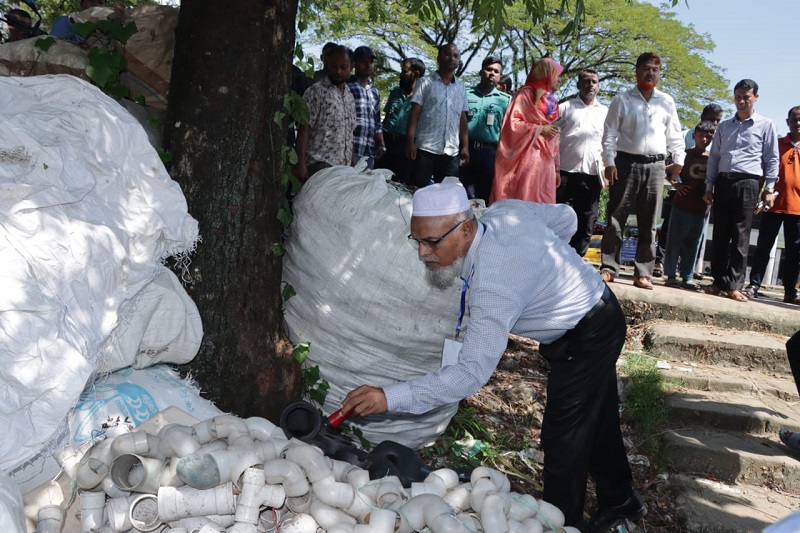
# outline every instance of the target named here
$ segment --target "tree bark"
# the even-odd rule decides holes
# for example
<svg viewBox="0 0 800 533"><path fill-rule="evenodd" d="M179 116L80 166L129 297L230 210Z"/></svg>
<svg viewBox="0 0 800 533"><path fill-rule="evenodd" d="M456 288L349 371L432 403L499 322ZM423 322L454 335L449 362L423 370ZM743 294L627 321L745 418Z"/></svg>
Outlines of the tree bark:
<svg viewBox="0 0 800 533"><path fill-rule="evenodd" d="M275 218L285 198L281 149L286 137L285 128L275 123L274 115L282 109L282 97L288 92L295 37L297 0L183 0L180 7L165 133L166 144L173 156L171 175L182 186L192 215L199 220L202 241L192 258L187 289L199 308L204 323L204 337L198 356L181 370L191 372L205 395L221 409L243 417L262 416L276 422L286 404L300 397L300 367L292 360L290 347L283 337L280 259L271 257L270 245L281 240L282 226Z"/></svg>

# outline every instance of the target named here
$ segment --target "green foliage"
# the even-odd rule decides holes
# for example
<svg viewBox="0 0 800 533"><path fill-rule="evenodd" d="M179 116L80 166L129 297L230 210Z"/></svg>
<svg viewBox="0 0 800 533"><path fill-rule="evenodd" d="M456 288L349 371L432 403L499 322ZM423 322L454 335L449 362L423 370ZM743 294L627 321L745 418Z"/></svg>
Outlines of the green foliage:
<svg viewBox="0 0 800 533"><path fill-rule="evenodd" d="M286 282L282 291L282 298L285 303L287 301L296 295L296 291L292 285Z"/></svg>
<svg viewBox="0 0 800 533"><path fill-rule="evenodd" d="M319 405L325 404L324 403L330 387L329 383L321 378L318 365L311 367L304 367L302 371L302 378L305 389L311 399Z"/></svg>
<svg viewBox="0 0 800 533"><path fill-rule="evenodd" d="M35 40L34 47L44 52L46 52L56 43L56 39L53 37L46 37Z"/></svg>
<svg viewBox="0 0 800 533"><path fill-rule="evenodd" d="M307 342L296 345L292 353L292 356L298 363L303 364L306 360L310 352L310 343Z"/></svg>
<svg viewBox="0 0 800 533"><path fill-rule="evenodd" d="M639 351L624 351L623 356L625 361L620 370L632 384L632 388L625 401L623 413L625 420L637 430L643 438L643 451L652 453L657 451L658 441L654 438L666 425L668 417L667 411L663 401L663 394L667 388L663 378L656 365L656 360L645 352Z"/></svg>

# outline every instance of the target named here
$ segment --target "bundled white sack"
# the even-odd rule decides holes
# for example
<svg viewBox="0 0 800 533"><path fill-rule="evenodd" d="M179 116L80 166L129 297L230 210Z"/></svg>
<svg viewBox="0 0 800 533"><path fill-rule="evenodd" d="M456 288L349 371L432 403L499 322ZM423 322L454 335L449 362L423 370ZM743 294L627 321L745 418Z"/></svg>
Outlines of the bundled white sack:
<svg viewBox="0 0 800 533"><path fill-rule="evenodd" d="M411 214L411 193L386 181L386 171L361 172L351 167L336 167L318 172L306 183L294 202L294 218L283 264L283 281L292 285L297 294L285 302L285 317L292 342L311 342L307 365L319 365L321 377L331 385L323 410L329 414L337 409L347 392L363 384L379 386L420 377L441 367L444 336L454 334L459 309L460 285L444 291L433 289L425 280L424 267L407 238ZM432 443L446 428L458 405L450 404L423 415L393 413L348 421L358 426L373 445L389 439L416 448Z"/></svg>
<svg viewBox="0 0 800 533"><path fill-rule="evenodd" d="M162 261L167 257L185 255L193 249L198 238L197 222L188 214L186 202L178 184L170 178L140 125L117 103L91 85L67 75L0 79L0 252L0 424L5 430L0 438L0 472L34 455L58 428L96 370L110 371L135 362L142 339L128 339L133 360L119 361L120 354L108 355L129 327L119 325L123 307L128 318L136 314L136 307L124 307L163 271ZM193 358L197 339L175 336L189 342L174 352L178 363Z"/></svg>

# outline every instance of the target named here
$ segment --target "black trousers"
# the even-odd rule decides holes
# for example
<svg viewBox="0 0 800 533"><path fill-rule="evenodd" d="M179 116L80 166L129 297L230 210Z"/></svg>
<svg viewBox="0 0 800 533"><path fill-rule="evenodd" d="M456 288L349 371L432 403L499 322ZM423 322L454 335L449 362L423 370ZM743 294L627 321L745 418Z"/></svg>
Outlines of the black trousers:
<svg viewBox="0 0 800 533"><path fill-rule="evenodd" d="M786 342L786 350L794 380L799 393L800 395L800 331L798 331Z"/></svg>
<svg viewBox="0 0 800 533"><path fill-rule="evenodd" d="M470 147L469 151L470 155L469 164L465 167L460 168L461 182L469 189L471 185L475 193L472 197L482 199L488 204L494 177L494 169L496 152L496 148L476 148Z"/></svg>
<svg viewBox="0 0 800 533"><path fill-rule="evenodd" d="M458 154L454 156L449 156L445 154L434 154L417 148L416 157L412 164L411 179L411 184L417 187L424 187L430 184L432 178L435 183L440 183L445 177L450 176L458 177L460 159Z"/></svg>
<svg viewBox="0 0 800 533"><path fill-rule="evenodd" d="M589 246L594 226L598 216L599 204L601 189L599 177L595 175L560 171L561 182L556 192L556 203L570 205L577 214L577 229L570 241L570 246L574 248L580 256L584 256Z"/></svg>
<svg viewBox="0 0 800 533"><path fill-rule="evenodd" d="M549 361L551 369L548 377L547 400L544 416L541 441L545 456L544 469L544 499L560 508L565 513L566 525L574 525L582 518L588 474L594 479L599 507L609 507L623 504L632 495L632 478L621 434L618 406L616 363L625 340L626 324L624 315L613 293L606 287L603 298L575 327L553 343L540 346L539 353Z"/></svg>
<svg viewBox="0 0 800 533"><path fill-rule="evenodd" d="M760 186L759 180L753 178L733 180L719 176L714 187L714 205L711 268L715 286L722 290L740 290L743 286L749 248L751 226Z"/></svg>
<svg viewBox="0 0 800 533"><path fill-rule="evenodd" d="M387 151L381 159L377 160L375 164L376 168L386 168L392 170L395 176L395 181L405 184L410 184L410 180L412 161L405 157L406 136L400 136L389 134L384 131L385 144Z"/></svg>

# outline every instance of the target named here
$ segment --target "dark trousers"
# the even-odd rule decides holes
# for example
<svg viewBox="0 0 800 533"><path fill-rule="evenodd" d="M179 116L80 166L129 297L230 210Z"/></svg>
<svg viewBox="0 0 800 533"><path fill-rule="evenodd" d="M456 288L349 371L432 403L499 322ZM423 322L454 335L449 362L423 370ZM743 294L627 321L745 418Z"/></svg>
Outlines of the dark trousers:
<svg viewBox="0 0 800 533"><path fill-rule="evenodd" d="M449 156L445 154L440 155L417 149L416 154L416 159L413 160L411 173L412 185L419 187L424 187L430 184L432 177L434 182L438 183L448 176L458 177L460 159L458 155L453 156Z"/></svg>
<svg viewBox="0 0 800 533"><path fill-rule="evenodd" d="M613 293L606 287L603 299L575 327L553 343L540 345L539 352L549 362L551 369L548 377L547 398L541 437L542 447L545 455L543 499L555 505L564 512L567 525L574 525L582 518L588 474L594 479L599 507L617 506L625 502L632 494L632 478L621 434L618 406L616 363L625 340L626 324L624 315Z"/></svg>
<svg viewBox="0 0 800 533"><path fill-rule="evenodd" d="M461 181L466 188L473 191L472 197L482 199L488 204L493 182L496 148L469 148L470 158L467 166L460 169Z"/></svg>
<svg viewBox="0 0 800 533"><path fill-rule="evenodd" d="M560 171L561 182L556 192L556 202L560 204L566 204L571 206L577 215L577 229L570 241L570 246L574 248L580 256L584 256L589 246L598 214L601 189L599 177L595 175Z"/></svg>
<svg viewBox="0 0 800 533"><path fill-rule="evenodd" d="M662 222L660 230L657 231L655 254L655 263L663 263L665 259L667 242L668 242L668 235L671 212L671 203L678 191L671 189L666 197L662 202L661 214Z"/></svg>
<svg viewBox="0 0 800 533"><path fill-rule="evenodd" d="M786 350L794 380L799 393L800 395L800 331L798 331L786 342Z"/></svg>
<svg viewBox="0 0 800 533"><path fill-rule="evenodd" d="M757 246L753 263L750 273L750 285L757 289L761 287L769 260L769 255L782 225L784 229L785 251L783 264L784 268L782 275L784 290L784 298L794 299L798 294L796 287L800 273L800 215L765 212L761 217Z"/></svg>
<svg viewBox="0 0 800 533"><path fill-rule="evenodd" d="M405 136L400 136L384 133L386 152L382 158L377 160L375 164L376 168L385 168L391 170L395 176L394 180L404 184L410 184L410 180L412 161L405 156Z"/></svg>
<svg viewBox="0 0 800 533"><path fill-rule="evenodd" d="M714 203L711 268L715 286L724 291L740 290L743 285L748 254L753 212L756 206L760 184L758 179L746 179L732 180L719 176L715 184L714 191Z"/></svg>
<svg viewBox="0 0 800 533"><path fill-rule="evenodd" d="M638 229L637 247L634 262L634 276L651 277L655 260L655 250L656 222L660 214L663 195L663 188L665 172L665 165L663 161L651 163L635 163L625 157L618 156L615 161L619 179L609 188L609 198L607 210L609 220L601 242L602 264L601 269L617 274L620 268L623 233L631 209L635 206Z"/></svg>

